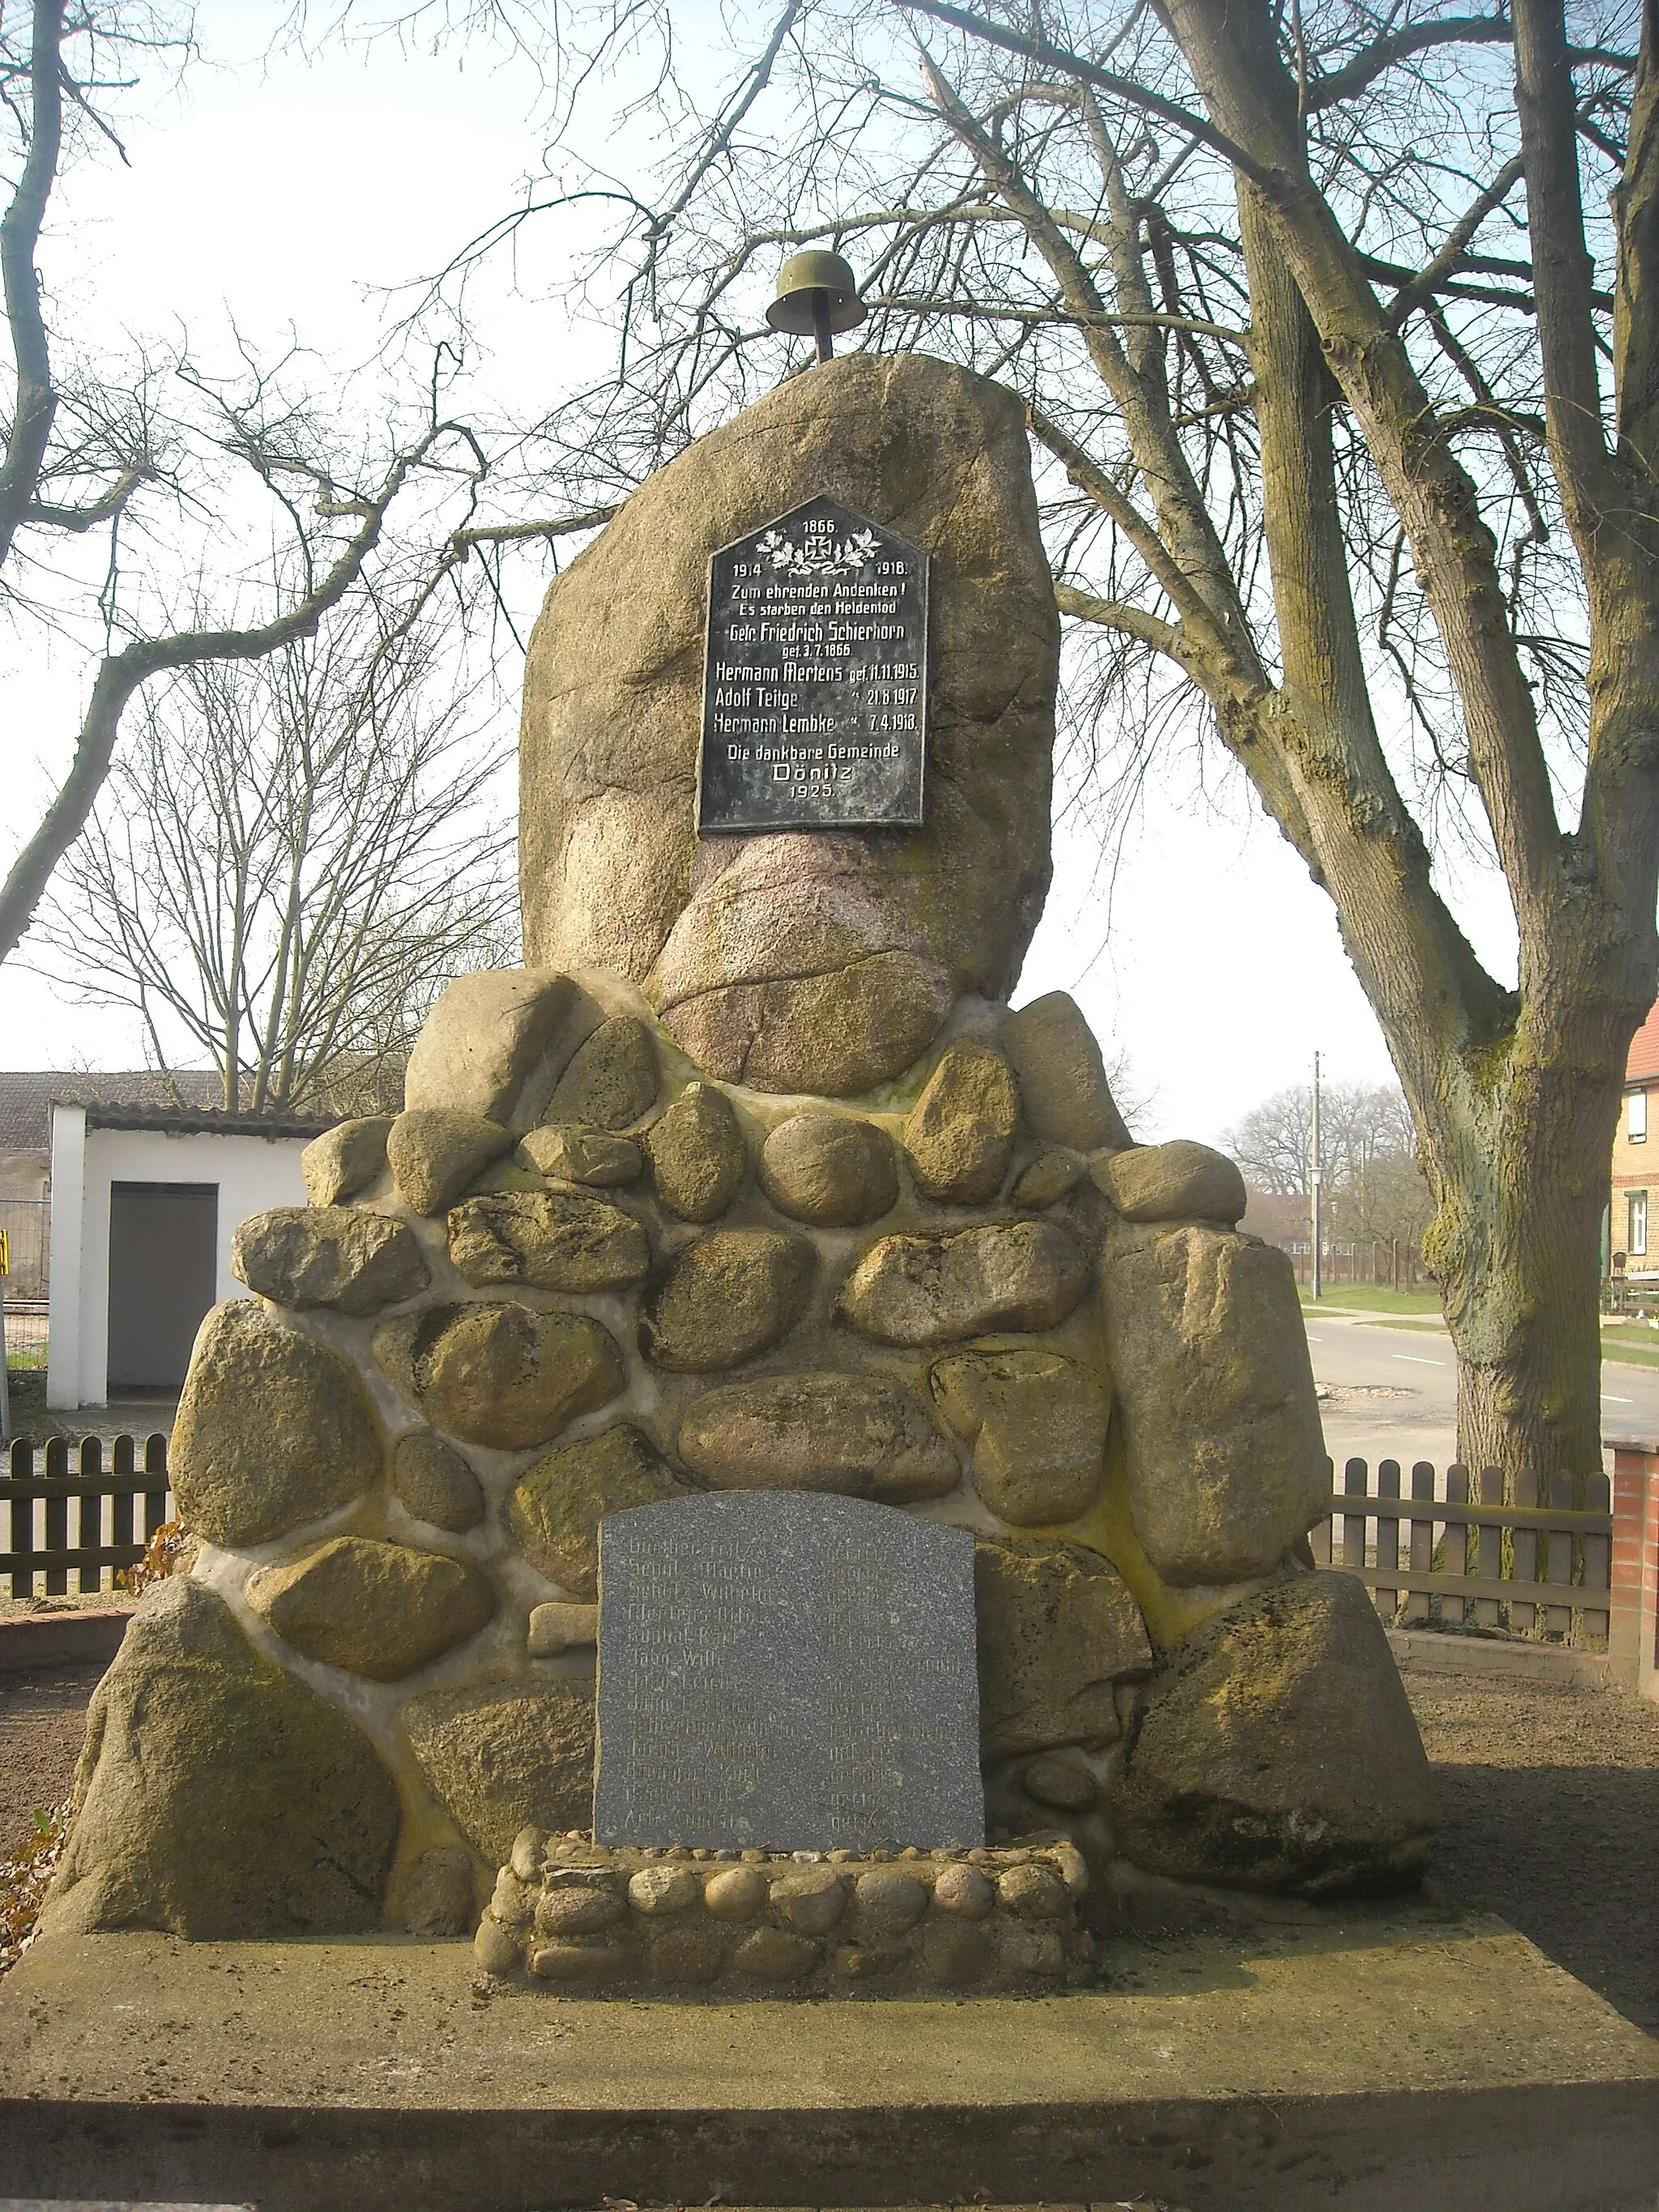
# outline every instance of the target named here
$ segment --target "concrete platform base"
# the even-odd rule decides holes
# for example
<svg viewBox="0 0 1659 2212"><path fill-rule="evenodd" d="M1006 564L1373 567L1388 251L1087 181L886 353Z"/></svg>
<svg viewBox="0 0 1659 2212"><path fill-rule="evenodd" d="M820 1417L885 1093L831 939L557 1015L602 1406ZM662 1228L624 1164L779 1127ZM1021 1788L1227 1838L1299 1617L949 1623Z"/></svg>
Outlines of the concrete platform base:
<svg viewBox="0 0 1659 2212"><path fill-rule="evenodd" d="M1391 1628L1387 1631L1389 1643L1401 1671L1480 1675L1516 1680L1562 1684L1582 1689L1606 1689L1613 1686L1607 1654L1529 1642L1519 1638L1510 1640Z"/></svg>
<svg viewBox="0 0 1659 2212"><path fill-rule="evenodd" d="M131 1606L97 1608L67 1608L64 1611L0 1615L0 1672L64 1662L110 1662L115 1656L133 1613Z"/></svg>
<svg viewBox="0 0 1659 2212"><path fill-rule="evenodd" d="M617 2200L783 2206L891 2206L973 2199L1018 2205L1166 2198L1198 2212L1390 2212L1419 2203L1446 2212L1626 2212L1659 2191L1659 2047L1501 1923L1421 1908L1317 1915L1252 1934L1185 1937L1115 1949L1108 1990L1048 1999L727 2005L575 1999L479 1983L465 1945L389 1937L348 1942L189 1944L151 1935L46 1940L0 1985L0 2196L252 2202L264 2212L520 2212Z"/></svg>

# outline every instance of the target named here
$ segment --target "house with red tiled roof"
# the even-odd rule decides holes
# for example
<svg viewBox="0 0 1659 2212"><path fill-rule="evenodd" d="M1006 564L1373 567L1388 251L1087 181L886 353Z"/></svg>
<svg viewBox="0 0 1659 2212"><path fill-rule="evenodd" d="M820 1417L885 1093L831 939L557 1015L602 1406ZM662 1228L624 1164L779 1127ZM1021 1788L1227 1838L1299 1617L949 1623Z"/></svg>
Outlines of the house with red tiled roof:
<svg viewBox="0 0 1659 2212"><path fill-rule="evenodd" d="M1656 1003L1630 1045L1624 1094L1613 1152L1609 1224L1610 1268L1614 1277L1659 1285L1659 1001Z"/></svg>

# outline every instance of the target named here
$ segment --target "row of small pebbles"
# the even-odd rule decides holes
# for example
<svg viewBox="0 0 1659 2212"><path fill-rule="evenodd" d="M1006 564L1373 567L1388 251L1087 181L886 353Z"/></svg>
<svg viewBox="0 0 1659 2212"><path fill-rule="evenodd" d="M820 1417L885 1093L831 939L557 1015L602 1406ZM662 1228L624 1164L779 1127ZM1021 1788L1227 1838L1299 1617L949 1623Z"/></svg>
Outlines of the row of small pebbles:
<svg viewBox="0 0 1659 2212"><path fill-rule="evenodd" d="M1033 1846L970 1847L952 1844L924 1849L912 1845L895 1850L878 1848L864 1854L842 1848L785 1852L765 1846L719 1849L684 1846L611 1846L595 1844L588 1831L545 1832L527 1826L515 1838L508 1863L511 1870L526 1882L535 1881L549 1861L568 1861L625 1872L658 1862L736 1863L787 1869L793 1866L826 1864L845 1867L900 1865L913 1868L921 1862L923 1878L932 1880L945 1865L961 1863L1001 1871L1042 1859L1056 1866L1076 1895L1085 1893L1087 1877L1084 1859L1067 1840L1044 1841Z"/></svg>
<svg viewBox="0 0 1659 2212"><path fill-rule="evenodd" d="M606 1850L574 1837L542 1840L534 1830L521 1832L477 1934L478 1963L496 1974L526 1966L541 1978L593 1985L644 1971L656 1980L708 1982L729 1972L758 1983L799 1982L826 1967L837 1980L854 1983L919 1972L925 1980L962 1984L998 1976L1048 1982L1066 1972L1078 1949L1074 1908L1087 1883L1082 1859L1069 1843L1000 1850L852 1854ZM837 1929L854 1937L827 1954L822 1940Z"/></svg>

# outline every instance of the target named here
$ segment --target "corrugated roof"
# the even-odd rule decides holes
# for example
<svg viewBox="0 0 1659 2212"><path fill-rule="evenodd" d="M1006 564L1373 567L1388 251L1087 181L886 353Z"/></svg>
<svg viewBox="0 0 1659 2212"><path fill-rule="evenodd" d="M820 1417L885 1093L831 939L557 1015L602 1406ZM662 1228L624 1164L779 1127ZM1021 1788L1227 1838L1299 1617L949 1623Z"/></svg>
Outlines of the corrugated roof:
<svg viewBox="0 0 1659 2212"><path fill-rule="evenodd" d="M0 1151L47 1152L50 1148L50 1107L54 1101L72 1103L170 1107L181 1098L186 1107L199 1110L211 1107L223 1096L221 1079L212 1071L185 1071L171 1077L151 1071L89 1073L84 1071L0 1072Z"/></svg>
<svg viewBox="0 0 1659 2212"><path fill-rule="evenodd" d="M95 1128L157 1131L172 1134L228 1134L312 1139L333 1126L337 1116L313 1117L112 1103L89 1103L86 1108L88 1127Z"/></svg>
<svg viewBox="0 0 1659 2212"><path fill-rule="evenodd" d="M1641 1028L1632 1039L1627 1062L1626 1084L1638 1084L1659 1078L1659 1001L1656 1001Z"/></svg>

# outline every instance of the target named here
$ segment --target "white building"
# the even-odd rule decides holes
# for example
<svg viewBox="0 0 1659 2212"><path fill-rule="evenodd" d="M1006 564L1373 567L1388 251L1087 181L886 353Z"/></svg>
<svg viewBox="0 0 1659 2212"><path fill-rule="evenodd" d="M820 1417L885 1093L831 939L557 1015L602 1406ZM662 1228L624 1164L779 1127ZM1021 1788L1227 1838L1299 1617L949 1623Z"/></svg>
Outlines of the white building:
<svg viewBox="0 0 1659 2212"><path fill-rule="evenodd" d="M47 1405L54 1410L105 1405L114 1398L178 1390L200 1321L214 1303L247 1293L230 1273L231 1237L241 1220L269 1207L306 1204L299 1156L326 1122L200 1110L59 1103L52 1105Z"/></svg>

